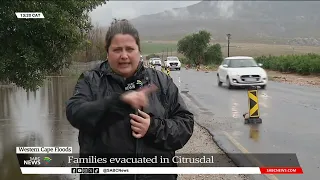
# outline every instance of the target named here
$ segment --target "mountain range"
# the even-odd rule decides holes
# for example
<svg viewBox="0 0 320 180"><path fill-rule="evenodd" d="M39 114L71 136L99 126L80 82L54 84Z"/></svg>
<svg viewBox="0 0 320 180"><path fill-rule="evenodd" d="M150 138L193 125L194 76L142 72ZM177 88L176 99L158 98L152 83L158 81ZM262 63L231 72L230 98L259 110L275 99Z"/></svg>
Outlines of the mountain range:
<svg viewBox="0 0 320 180"><path fill-rule="evenodd" d="M226 34L230 33L232 40L242 42L250 42L267 41L271 43L278 43L282 42L289 43L309 41L316 45L320 44L320 1L229 1L217 1L202 1L196 4L181 8L177 8L154 14L140 16L130 21L138 28L140 34L144 39L155 40L177 40L188 34L196 32L203 29L208 31L212 34L212 38L217 41L226 41Z"/></svg>

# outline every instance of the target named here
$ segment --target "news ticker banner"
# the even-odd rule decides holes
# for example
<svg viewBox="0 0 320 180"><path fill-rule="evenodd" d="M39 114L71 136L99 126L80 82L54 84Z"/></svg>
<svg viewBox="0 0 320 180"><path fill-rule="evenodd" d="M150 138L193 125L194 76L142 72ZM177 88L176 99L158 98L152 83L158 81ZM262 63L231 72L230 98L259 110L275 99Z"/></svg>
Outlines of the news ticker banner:
<svg viewBox="0 0 320 180"><path fill-rule="evenodd" d="M287 167L289 168L281 167L83 167L79 168L65 167L20 167L22 174L303 174L302 167Z"/></svg>
<svg viewBox="0 0 320 180"><path fill-rule="evenodd" d="M263 173L276 174L299 174L303 173L302 169L295 154L207 154L175 154L175 156L154 154L145 154L136 156L136 153L128 154L83 154L79 155L72 152L72 147L17 147L16 151L20 166L23 174L71 174L76 173L80 174L87 173L130 174L218 174L259 174ZM232 165L228 160L231 155L238 160L237 167L229 167ZM179 167L173 167L175 163Z"/></svg>

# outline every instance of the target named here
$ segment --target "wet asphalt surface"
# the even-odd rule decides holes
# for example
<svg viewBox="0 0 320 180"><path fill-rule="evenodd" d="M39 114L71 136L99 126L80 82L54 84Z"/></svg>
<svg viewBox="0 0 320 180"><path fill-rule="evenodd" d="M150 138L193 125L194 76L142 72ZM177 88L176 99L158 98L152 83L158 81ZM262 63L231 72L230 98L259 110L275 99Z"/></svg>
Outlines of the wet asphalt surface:
<svg viewBox="0 0 320 180"><path fill-rule="evenodd" d="M195 105L201 110L200 118L197 118L198 123L208 129L223 145L227 138L242 152L249 153L296 153L301 166L304 172L304 175L277 175L270 178L273 179L287 180L310 179L318 179L318 175L320 163L320 159L319 155L320 149L319 143L320 139L320 88L297 86L269 81L268 87L264 90L258 90L259 96L260 116L263 123L257 126L245 125L244 122L243 114L248 111L248 102L247 91L241 88L229 90L224 84L221 88L217 84L216 72L212 72L206 73L201 71L187 70L183 69L180 71L172 71L171 75L181 91L189 91L187 95ZM230 153L235 152L233 147L226 146L226 150Z"/></svg>

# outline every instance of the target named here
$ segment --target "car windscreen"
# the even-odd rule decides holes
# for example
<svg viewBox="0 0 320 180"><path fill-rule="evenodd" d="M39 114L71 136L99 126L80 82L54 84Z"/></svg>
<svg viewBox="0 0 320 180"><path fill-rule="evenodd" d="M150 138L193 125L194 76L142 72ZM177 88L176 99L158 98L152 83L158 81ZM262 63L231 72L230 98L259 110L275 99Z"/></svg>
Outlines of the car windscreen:
<svg viewBox="0 0 320 180"><path fill-rule="evenodd" d="M255 60L251 59L233 59L235 60L230 60L229 65L228 63L228 67L233 68L251 67L258 67L258 66Z"/></svg>
<svg viewBox="0 0 320 180"><path fill-rule="evenodd" d="M176 57L169 57L168 56L167 61L178 61L180 60Z"/></svg>

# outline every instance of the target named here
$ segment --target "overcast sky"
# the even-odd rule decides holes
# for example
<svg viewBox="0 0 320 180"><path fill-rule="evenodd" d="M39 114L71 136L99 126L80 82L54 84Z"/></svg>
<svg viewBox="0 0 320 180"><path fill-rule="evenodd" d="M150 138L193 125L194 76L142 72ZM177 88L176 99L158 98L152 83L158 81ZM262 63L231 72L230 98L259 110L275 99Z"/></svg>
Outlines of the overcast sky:
<svg viewBox="0 0 320 180"><path fill-rule="evenodd" d="M143 1L145 0L137 1L114 1L116 0L108 2L102 6L97 7L96 9L91 12L91 17L94 25L98 24L101 26L108 26L113 18L122 18L131 19L137 17L141 15L157 13L174 8L184 7L200 2L200 1L159 1L161 0L155 1Z"/></svg>

